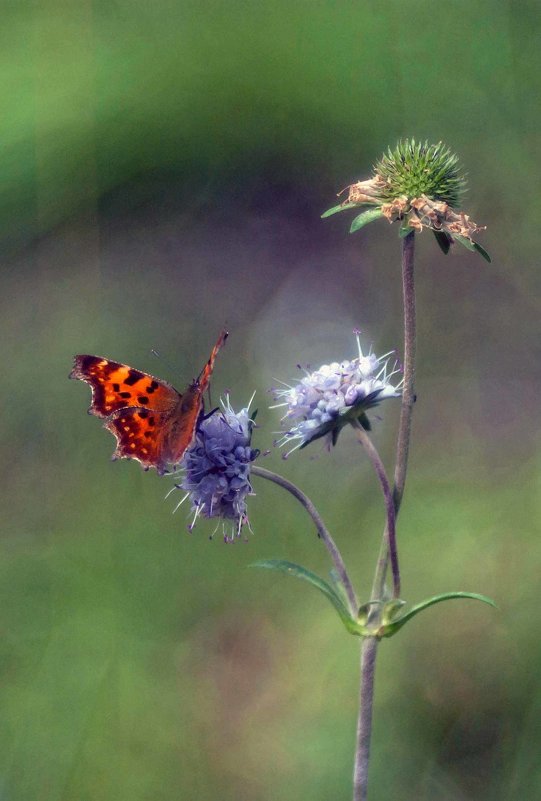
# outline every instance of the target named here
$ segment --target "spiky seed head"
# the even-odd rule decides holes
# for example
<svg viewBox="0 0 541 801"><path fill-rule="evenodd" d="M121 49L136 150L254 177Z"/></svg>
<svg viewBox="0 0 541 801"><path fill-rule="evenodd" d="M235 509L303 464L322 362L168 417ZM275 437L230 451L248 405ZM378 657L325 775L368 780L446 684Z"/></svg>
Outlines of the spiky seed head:
<svg viewBox="0 0 541 801"><path fill-rule="evenodd" d="M352 183L338 194L348 193L345 200L323 213L321 217L327 217L346 210L363 207L370 207L354 218L350 226L350 233L354 233L380 217L384 217L391 223L399 221L399 235L403 237L427 228L432 231L440 248L446 255L455 241L470 250L476 251L487 261L491 261L490 256L482 246L473 240L472 236L486 227L474 223L467 214L458 208L466 187L466 178L459 168L458 159L443 143L416 142L413 138L399 141L394 150L389 149L374 166L372 178Z"/></svg>
<svg viewBox="0 0 541 801"><path fill-rule="evenodd" d="M466 178L459 168L458 159L442 142L430 145L428 141L418 142L413 139L406 139L398 142L394 150L389 149L375 165L374 172L384 180L385 186L381 191L382 198L388 202L404 197L410 200L424 195L434 201L441 201L456 209L459 205L466 188Z"/></svg>

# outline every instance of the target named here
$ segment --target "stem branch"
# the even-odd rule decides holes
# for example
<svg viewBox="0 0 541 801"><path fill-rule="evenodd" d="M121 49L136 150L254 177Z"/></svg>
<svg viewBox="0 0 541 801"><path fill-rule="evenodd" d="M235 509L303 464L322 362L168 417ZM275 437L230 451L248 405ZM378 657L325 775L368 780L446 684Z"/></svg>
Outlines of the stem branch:
<svg viewBox="0 0 541 801"><path fill-rule="evenodd" d="M282 476L259 466L252 465L251 470L252 474L271 481L291 493L302 505L313 520L319 536L323 541L346 592L348 599L352 616L356 619L359 608L357 598L343 559L337 546L312 501L294 484Z"/></svg>
<svg viewBox="0 0 541 801"><path fill-rule="evenodd" d="M387 516L387 521L384 531L383 544L384 554L389 554L393 578L393 598L400 598L400 575L396 540L395 517L396 517L394 500L389 481L382 461L372 441L361 425L358 423L354 425L358 439L365 449L379 480L384 497ZM381 555L377 562L379 567ZM382 600L379 594L376 599Z"/></svg>

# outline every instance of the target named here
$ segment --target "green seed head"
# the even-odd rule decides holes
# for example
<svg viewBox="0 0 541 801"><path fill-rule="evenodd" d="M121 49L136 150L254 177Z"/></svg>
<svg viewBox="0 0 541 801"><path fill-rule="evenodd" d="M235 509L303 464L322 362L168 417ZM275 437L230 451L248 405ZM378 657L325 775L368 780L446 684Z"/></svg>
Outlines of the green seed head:
<svg viewBox="0 0 541 801"><path fill-rule="evenodd" d="M482 246L473 240L473 235L487 227L477 225L460 207L461 199L466 187L466 180L459 168L457 157L442 143L431 145L426 141L421 143L411 139L399 141L393 152L390 148L375 165L372 177L352 183L339 193L347 192L347 197L339 204L327 210L321 217L327 217L346 210L368 207L354 218L350 227L350 233L354 233L376 219L385 218L391 223L400 222L399 235L404 237L427 228L432 230L440 248L446 255L455 241L470 250L475 251L490 263L490 256Z"/></svg>
<svg viewBox="0 0 541 801"><path fill-rule="evenodd" d="M424 195L432 200L444 202L455 208L459 207L461 198L466 186L465 176L459 170L458 159L442 142L431 146L426 140L423 144L412 139L407 139L399 142L394 150L389 149L374 167L375 173L385 180L386 185L381 194L383 199L391 201L399 197L411 199Z"/></svg>

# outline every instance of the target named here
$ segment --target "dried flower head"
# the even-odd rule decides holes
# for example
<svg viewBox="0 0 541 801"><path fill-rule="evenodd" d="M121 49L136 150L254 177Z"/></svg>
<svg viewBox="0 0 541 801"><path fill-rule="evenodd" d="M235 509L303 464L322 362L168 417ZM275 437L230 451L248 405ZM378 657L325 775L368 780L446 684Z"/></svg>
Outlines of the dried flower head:
<svg viewBox="0 0 541 801"><path fill-rule="evenodd" d="M391 378L401 371L398 361L394 360L393 366L389 370L389 358L393 352L377 357L371 350L364 355L357 331L358 356L351 361L347 360L323 365L313 372L307 370L299 383L272 390L275 399L282 401L271 408L285 407L286 411L282 418L282 423L290 426L277 443L282 446L294 441L295 446L286 453L284 458L298 448L303 448L311 442L322 437L326 438L328 446L335 445L340 431L345 425L360 423L366 430L370 430L370 423L366 412L388 398L401 396L402 380L392 384Z"/></svg>
<svg viewBox="0 0 541 801"><path fill-rule="evenodd" d="M437 241L444 253L448 253L451 245L456 241L472 251L476 251L490 262L490 257L481 245L473 241L473 235L485 228L471 221L468 215L458 208L466 187L466 180L460 170L457 157L442 143L432 145L407 139L399 142L394 151L388 150L376 164L372 178L354 183L347 187L348 196L341 204L326 211L322 216L326 217L343 210L365 206L373 207L359 214L351 223L350 232L354 232L376 219L384 216L390 222L400 221L400 235L405 236L411 232L419 232L426 227L433 231Z"/></svg>
<svg viewBox="0 0 541 801"><path fill-rule="evenodd" d="M250 466L260 452L250 447L255 414L250 416L249 406L234 413L228 397L222 403L222 408L203 419L198 426L194 442L184 455L181 465L182 479L172 490L182 490L186 492L174 511L186 500L190 499L193 518L188 528L191 532L199 516L222 519L224 541L229 542L240 536L242 525L248 524L246 498L253 493L250 481Z"/></svg>

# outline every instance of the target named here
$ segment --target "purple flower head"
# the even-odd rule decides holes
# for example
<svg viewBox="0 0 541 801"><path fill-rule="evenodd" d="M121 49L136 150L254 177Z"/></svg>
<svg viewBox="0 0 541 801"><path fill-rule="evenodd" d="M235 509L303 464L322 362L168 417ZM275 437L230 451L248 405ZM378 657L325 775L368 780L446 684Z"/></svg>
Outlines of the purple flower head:
<svg viewBox="0 0 541 801"><path fill-rule="evenodd" d="M397 359L389 371L389 358L392 352L379 357L370 351L364 355L357 332L358 356L351 361L347 360L323 365L314 372L307 371L303 379L295 385L273 390L275 399L282 401L271 408L285 407L282 423L289 427L277 443L281 446L293 441L295 445L284 456L299 448L303 448L315 439L325 437L328 446L336 444L340 430L349 423L359 423L368 431L371 426L365 411L376 406L384 399L401 396L402 379L393 385L390 380L401 371Z"/></svg>
<svg viewBox="0 0 541 801"><path fill-rule="evenodd" d="M247 496L253 494L250 478L250 466L260 452L251 448L251 439L253 424L248 407L234 413L227 396L221 410L217 410L199 423L193 444L185 453L181 463L182 479L173 489L185 490L185 494L179 505L189 497L194 518L188 527L192 531L198 517L221 518L223 522L224 539L227 543L239 536L243 525L248 523L246 501ZM231 525L227 528L224 521L230 521Z"/></svg>

